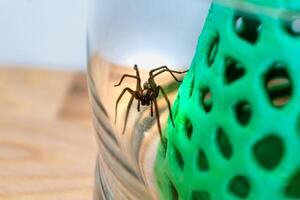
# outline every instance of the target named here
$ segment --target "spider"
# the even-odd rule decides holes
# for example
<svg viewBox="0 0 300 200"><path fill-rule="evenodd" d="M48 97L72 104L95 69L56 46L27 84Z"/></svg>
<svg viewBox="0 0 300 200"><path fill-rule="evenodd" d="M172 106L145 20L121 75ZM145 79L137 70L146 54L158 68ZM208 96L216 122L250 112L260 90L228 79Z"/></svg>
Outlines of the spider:
<svg viewBox="0 0 300 200"><path fill-rule="evenodd" d="M126 127L130 109L134 98L138 101L137 107L138 113L140 110L140 106L150 106L151 113L151 117L153 117L153 105L154 103L155 112L160 138L162 138L162 134L160 122L159 117L159 112L157 102L157 98L160 92L163 94L164 98L167 103L169 111L170 117L173 127L175 126L171 110L170 102L165 92L161 86L156 84L154 78L164 72L169 72L172 76L177 82L182 82L177 79L174 73L182 74L187 72L188 70L182 72L178 71L170 70L167 66L163 66L150 70L148 80L141 87L141 81L138 67L135 63L134 68L135 72L136 70L136 75L124 74L118 84L114 85L114 87L120 86L125 77L137 79L136 89L135 91L128 87L124 88L118 98L116 102L115 109L115 124L117 119L117 114L118 104L121 99L126 92L128 92L132 95L128 103L126 112L124 125L123 127L122 134L124 134Z"/></svg>

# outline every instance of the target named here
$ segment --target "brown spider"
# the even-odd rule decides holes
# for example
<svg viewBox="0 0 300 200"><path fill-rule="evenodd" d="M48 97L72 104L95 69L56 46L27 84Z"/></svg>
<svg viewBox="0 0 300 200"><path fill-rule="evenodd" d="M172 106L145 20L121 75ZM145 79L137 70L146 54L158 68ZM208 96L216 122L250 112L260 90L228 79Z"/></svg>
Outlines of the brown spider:
<svg viewBox="0 0 300 200"><path fill-rule="evenodd" d="M177 82L180 82L173 73L183 74L189 70L182 72L171 70L166 66L162 66L151 70L149 73L149 77L147 81L141 87L141 81L138 66L134 64L134 70L136 70L136 75L124 74L118 84L114 85L115 87L120 86L125 77L133 78L137 80L136 90L135 91L127 87L123 89L116 102L115 109L115 124L117 119L117 112L118 104L122 97L127 90L131 95L131 97L127 106L126 114L125 119L124 125L122 133L123 135L126 128L129 113L134 97L138 101L137 110L140 111L140 104L143 106L150 106L151 112L151 116L153 116L153 104L154 104L157 123L158 128L161 139L162 134L161 127L159 119L159 112L156 98L158 97L160 91L161 91L167 103L172 124L174 127L174 122L171 110L170 102L166 94L161 86L156 84L154 78L158 75L164 72L169 72Z"/></svg>

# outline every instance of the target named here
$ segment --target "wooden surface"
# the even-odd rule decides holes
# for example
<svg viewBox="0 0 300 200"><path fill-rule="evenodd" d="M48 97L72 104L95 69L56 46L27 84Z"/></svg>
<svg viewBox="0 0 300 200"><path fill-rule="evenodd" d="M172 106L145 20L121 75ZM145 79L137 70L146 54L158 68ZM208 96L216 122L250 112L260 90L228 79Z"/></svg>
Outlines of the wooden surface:
<svg viewBox="0 0 300 200"><path fill-rule="evenodd" d="M11 200L35 199L40 200L63 200L92 199L94 179L94 166L96 154L96 147L91 120L87 94L87 88L85 80L85 75L80 73L40 70L30 70L6 68L2 66L0 69L0 199Z"/></svg>

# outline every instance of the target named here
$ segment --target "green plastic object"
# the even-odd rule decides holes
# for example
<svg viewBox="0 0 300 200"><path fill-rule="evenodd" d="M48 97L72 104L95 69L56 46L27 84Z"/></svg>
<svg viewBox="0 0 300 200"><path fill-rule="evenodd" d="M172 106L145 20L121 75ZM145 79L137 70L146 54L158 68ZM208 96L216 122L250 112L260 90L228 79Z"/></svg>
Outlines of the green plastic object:
<svg viewBox="0 0 300 200"><path fill-rule="evenodd" d="M300 199L300 33L295 26L296 21L279 18L261 13L251 13L222 5L213 3L200 38L190 69L180 88L172 109L175 120L175 128L169 120L163 135L163 143L160 145L155 166L155 174L161 200L233 200L240 199L263 200ZM268 6L300 10L300 1L296 0L285 1L265 0L253 1Z"/></svg>

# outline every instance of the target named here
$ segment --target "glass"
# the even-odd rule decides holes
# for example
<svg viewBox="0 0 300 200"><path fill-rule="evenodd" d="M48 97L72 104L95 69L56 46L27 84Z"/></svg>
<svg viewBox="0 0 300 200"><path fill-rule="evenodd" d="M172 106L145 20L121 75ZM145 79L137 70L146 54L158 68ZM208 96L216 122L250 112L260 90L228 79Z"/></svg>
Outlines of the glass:
<svg viewBox="0 0 300 200"><path fill-rule="evenodd" d="M114 87L124 74L135 74L133 66L137 64L140 71L142 82L147 80L149 70L157 67L166 65L175 70L183 71L191 65L194 55L198 39L208 12L211 2L207 0L169 1L154 0L150 1L126 0L90 0L89 4L88 33L88 54L89 58L88 75L90 98L93 114L96 137L99 149L97 160L95 177L95 200L104 199L120 200L127 199L159 199L154 172L154 167L160 140L156 118L151 116L150 106L142 107L139 113L137 101L133 100L124 134L122 132L125 123L127 106L131 97L129 93L124 94L118 106L116 122L115 121L116 102L125 87L135 90L136 86L136 79L126 77L120 86ZM299 13L278 9L272 9L266 6L261 6L251 3L242 3L236 0L218 0L216 4L239 10L242 13L246 13L249 18L237 17L234 25L239 35L252 42L253 38L243 32L249 24L249 20L254 13L263 13L269 17L282 20L286 30L292 34L300 35ZM170 74L159 75L155 80L157 84L163 87L172 105L176 96L179 85ZM160 97L158 102L160 117L160 123L163 129L166 125L169 112L165 99ZM213 47L210 52L213 56L214 49ZM179 80L182 75L178 75Z"/></svg>
<svg viewBox="0 0 300 200"><path fill-rule="evenodd" d="M158 199L152 172L159 139L155 118L150 116L149 108L141 106L141 111L137 113L137 105L135 100L130 111L128 123L124 135L122 131L126 106L130 98L128 94L124 96L119 105L117 123L114 122L115 103L123 88L127 87L135 89L136 81L129 78L124 80L121 86L114 87L119 81L123 74L134 74L133 65L138 64L143 83L148 77L148 70L159 66L168 65L173 69L180 70L186 69L192 59L202 25L208 11L209 1L182 1L178 0L170 2L157 0L149 1L140 1L96 0L90 1L88 35L89 65L88 70L90 95L94 114L94 122L96 133L96 137L99 147L99 153L97 158L95 199ZM178 87L171 76L158 76L156 82L164 87L169 98L172 103ZM159 101L161 124L163 128L168 113L165 106L165 102ZM194 28L194 24L198 24L198 28Z"/></svg>

